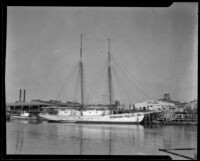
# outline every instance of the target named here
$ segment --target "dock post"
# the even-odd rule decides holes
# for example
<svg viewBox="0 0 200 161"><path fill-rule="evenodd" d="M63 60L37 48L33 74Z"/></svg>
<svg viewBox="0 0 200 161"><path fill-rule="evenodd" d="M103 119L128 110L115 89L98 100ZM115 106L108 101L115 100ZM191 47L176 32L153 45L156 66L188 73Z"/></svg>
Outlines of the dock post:
<svg viewBox="0 0 200 161"><path fill-rule="evenodd" d="M148 114L146 114L144 118L144 123L147 124L148 122Z"/></svg>
<svg viewBox="0 0 200 161"><path fill-rule="evenodd" d="M151 115L150 113L150 124L152 121L153 114Z"/></svg>
<svg viewBox="0 0 200 161"><path fill-rule="evenodd" d="M19 95L19 102L21 102L21 96L22 90L20 88Z"/></svg>
<svg viewBox="0 0 200 161"><path fill-rule="evenodd" d="M148 121L148 113L146 116L145 122L147 123Z"/></svg>
<svg viewBox="0 0 200 161"><path fill-rule="evenodd" d="M146 120L146 124L148 124L149 114L147 114Z"/></svg>

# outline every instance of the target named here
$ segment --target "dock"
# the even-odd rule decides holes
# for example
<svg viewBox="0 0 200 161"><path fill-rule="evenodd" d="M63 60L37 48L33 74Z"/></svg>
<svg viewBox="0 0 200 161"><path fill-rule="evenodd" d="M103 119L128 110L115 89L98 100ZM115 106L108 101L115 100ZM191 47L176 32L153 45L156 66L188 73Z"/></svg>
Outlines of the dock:
<svg viewBox="0 0 200 161"><path fill-rule="evenodd" d="M174 125L197 125L198 123L198 115L196 114L192 114L177 112L177 113L173 111L159 111L161 112L157 112L147 113L146 112L145 117L143 121L143 124L157 124Z"/></svg>

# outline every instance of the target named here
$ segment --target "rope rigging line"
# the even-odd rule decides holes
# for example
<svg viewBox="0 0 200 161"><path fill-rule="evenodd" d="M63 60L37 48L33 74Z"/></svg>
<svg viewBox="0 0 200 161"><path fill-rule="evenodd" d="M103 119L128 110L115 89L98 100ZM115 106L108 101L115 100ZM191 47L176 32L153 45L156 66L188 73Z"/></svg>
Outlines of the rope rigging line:
<svg viewBox="0 0 200 161"><path fill-rule="evenodd" d="M117 84L118 84L120 91L119 92L120 96L122 95L120 93L125 93L126 97L127 97L129 102L130 102L131 98L130 97L125 89L126 88L121 88L123 87L120 82L119 79L119 78L115 69L115 68L112 67L113 75L115 76ZM124 99L126 99L125 97ZM122 92L123 91L125 92Z"/></svg>
<svg viewBox="0 0 200 161"><path fill-rule="evenodd" d="M87 53L87 51L92 52L96 52L101 54L104 53L104 54L107 53L106 51L94 48L87 47L83 47L82 50L86 51ZM86 42L88 41L86 40L94 42L97 41L98 43L101 42L107 42L107 39L103 39L91 38L85 35L83 35L83 39L87 41Z"/></svg>
<svg viewBox="0 0 200 161"><path fill-rule="evenodd" d="M78 97L80 84L80 67L78 73L78 74L75 87L74 92L73 101L78 101Z"/></svg>
<svg viewBox="0 0 200 161"><path fill-rule="evenodd" d="M126 71L129 75L131 75L129 71L121 64L119 60L117 60L112 54L111 56L116 64L117 65L119 65L120 66L122 70ZM137 81L136 77L132 74L132 76L133 76L135 81ZM144 88L143 90L145 91ZM148 92L147 91L147 93L148 93Z"/></svg>
<svg viewBox="0 0 200 161"><path fill-rule="evenodd" d="M90 48L86 47L88 48L85 47L81 49L85 50L83 51L88 51L102 53L100 54L105 53L107 53L105 51L93 48Z"/></svg>
<svg viewBox="0 0 200 161"><path fill-rule="evenodd" d="M63 92L65 88L68 84L67 84L69 81L71 77L72 79L72 76L75 72L77 69L79 64L75 64L72 68L74 70L71 70L71 71L68 76L67 74L65 78L64 81L65 79L63 86L62 84L61 88L58 93L56 97L56 101L59 97L60 99L60 96Z"/></svg>
<svg viewBox="0 0 200 161"><path fill-rule="evenodd" d="M86 82L85 82L85 79L83 75L83 92L85 96L87 94L87 90L86 89L88 89L86 88ZM84 101L85 102L85 104L87 103L87 99L88 99L88 97L84 97L84 100L86 100ZM83 71L84 72L84 71ZM85 101L86 101L86 102Z"/></svg>
<svg viewBox="0 0 200 161"><path fill-rule="evenodd" d="M104 42L108 40L106 38L102 39L90 37L85 35L84 33L83 35L83 39L86 40L91 41Z"/></svg>
<svg viewBox="0 0 200 161"><path fill-rule="evenodd" d="M113 80L112 71L111 73L111 100L113 104L113 102L115 97L114 96L114 91L113 84ZM109 83L107 84L108 88L106 89L109 89ZM109 79L107 76L107 82L109 82L108 78ZM111 66L110 67L111 69Z"/></svg>
<svg viewBox="0 0 200 161"><path fill-rule="evenodd" d="M133 83L136 88L137 86L137 90L138 89L144 94L146 95L144 96L149 96L147 97L151 98L147 93L149 92L144 91L146 90L142 88L135 82L130 78L129 78L128 74L124 71L124 68L123 70L119 63L115 62L115 60L113 61L120 70L127 78L132 84L133 86Z"/></svg>
<svg viewBox="0 0 200 161"><path fill-rule="evenodd" d="M119 82L119 81L118 77L114 68L112 68L113 73L112 71L114 77L112 78L116 78L114 79L118 81L117 82L119 89L119 95L121 99L121 93L124 93L121 91L123 91ZM114 87L114 84L113 85ZM116 90L115 89L115 91L116 91Z"/></svg>
<svg viewBox="0 0 200 161"><path fill-rule="evenodd" d="M89 99L90 95L88 93L86 99L85 104L88 104L89 102L90 97Z"/></svg>
<svg viewBox="0 0 200 161"><path fill-rule="evenodd" d="M80 94L80 89L81 91L80 86L81 78L80 80L81 71L79 66L78 76L77 77L76 84L74 90L74 92L73 101L77 101L78 103L79 99L82 99L78 97L81 95ZM83 77L83 90L84 96L86 93L86 87L85 80ZM85 98L84 99L85 101Z"/></svg>
<svg viewBox="0 0 200 161"><path fill-rule="evenodd" d="M134 82L130 79L128 75L124 72L122 68L116 64L116 65L120 70L125 77L129 80L131 84L139 90L146 96L149 98L152 98L144 91ZM113 61L113 62L117 63L114 61Z"/></svg>
<svg viewBox="0 0 200 161"><path fill-rule="evenodd" d="M100 70L100 74L96 77L94 81L91 85L91 86L93 89L91 93L92 93L92 96L96 96L98 90L96 89L101 86L101 83L104 81L101 81L105 78L106 74L105 73L107 68L106 67L106 61L103 66L102 70ZM100 80L100 84L99 82L98 80Z"/></svg>
<svg viewBox="0 0 200 161"><path fill-rule="evenodd" d="M111 57L112 57L115 62L116 60L116 64L118 64L122 67L121 68L125 69L123 70L125 71L134 78L134 79L139 85L139 82L142 83L139 81L137 81L137 79L134 75L134 74L129 72L125 67L124 65L123 67L123 63L122 65L119 60L117 60L112 54ZM146 90L143 88L140 89L144 89L142 90L147 92L145 93L149 93L152 97L152 93L147 89Z"/></svg>
<svg viewBox="0 0 200 161"><path fill-rule="evenodd" d="M151 98L148 94L141 89L136 83L131 80L125 72L120 69L125 76L130 82L133 86L134 86L146 96L149 98Z"/></svg>

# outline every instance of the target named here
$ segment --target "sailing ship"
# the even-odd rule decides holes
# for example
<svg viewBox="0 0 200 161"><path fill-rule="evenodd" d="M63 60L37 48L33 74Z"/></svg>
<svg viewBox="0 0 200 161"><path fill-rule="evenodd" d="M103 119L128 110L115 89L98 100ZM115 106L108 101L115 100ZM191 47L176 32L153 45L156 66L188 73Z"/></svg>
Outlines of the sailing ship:
<svg viewBox="0 0 200 161"><path fill-rule="evenodd" d="M140 123L143 121L144 117L144 113L142 112L129 113L115 114L113 113L112 94L112 86L111 81L112 77L111 72L111 64L110 43L110 39L108 39L108 80L109 90L108 88L109 96L109 109L105 106L104 108L100 108L100 110L97 108L88 109L84 103L83 74L83 69L82 42L82 35L81 33L81 37L80 58L79 64L80 70L80 74L81 82L80 80L81 90L81 106L79 110L76 109L74 110L67 108L63 111L59 110L56 114L45 114L41 113L39 116L49 121L60 122L66 122L87 123L104 123L131 124Z"/></svg>

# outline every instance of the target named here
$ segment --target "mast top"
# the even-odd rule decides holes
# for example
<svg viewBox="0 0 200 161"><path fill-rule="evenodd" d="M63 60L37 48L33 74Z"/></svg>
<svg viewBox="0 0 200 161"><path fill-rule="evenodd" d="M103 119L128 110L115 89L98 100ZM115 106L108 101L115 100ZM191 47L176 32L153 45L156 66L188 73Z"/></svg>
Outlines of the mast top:
<svg viewBox="0 0 200 161"><path fill-rule="evenodd" d="M109 64L108 65L110 66L111 59L110 50L110 38L108 38L108 60Z"/></svg>
<svg viewBox="0 0 200 161"><path fill-rule="evenodd" d="M81 62L83 58L82 55L82 44L83 34L81 32L81 36L80 47L80 60Z"/></svg>

